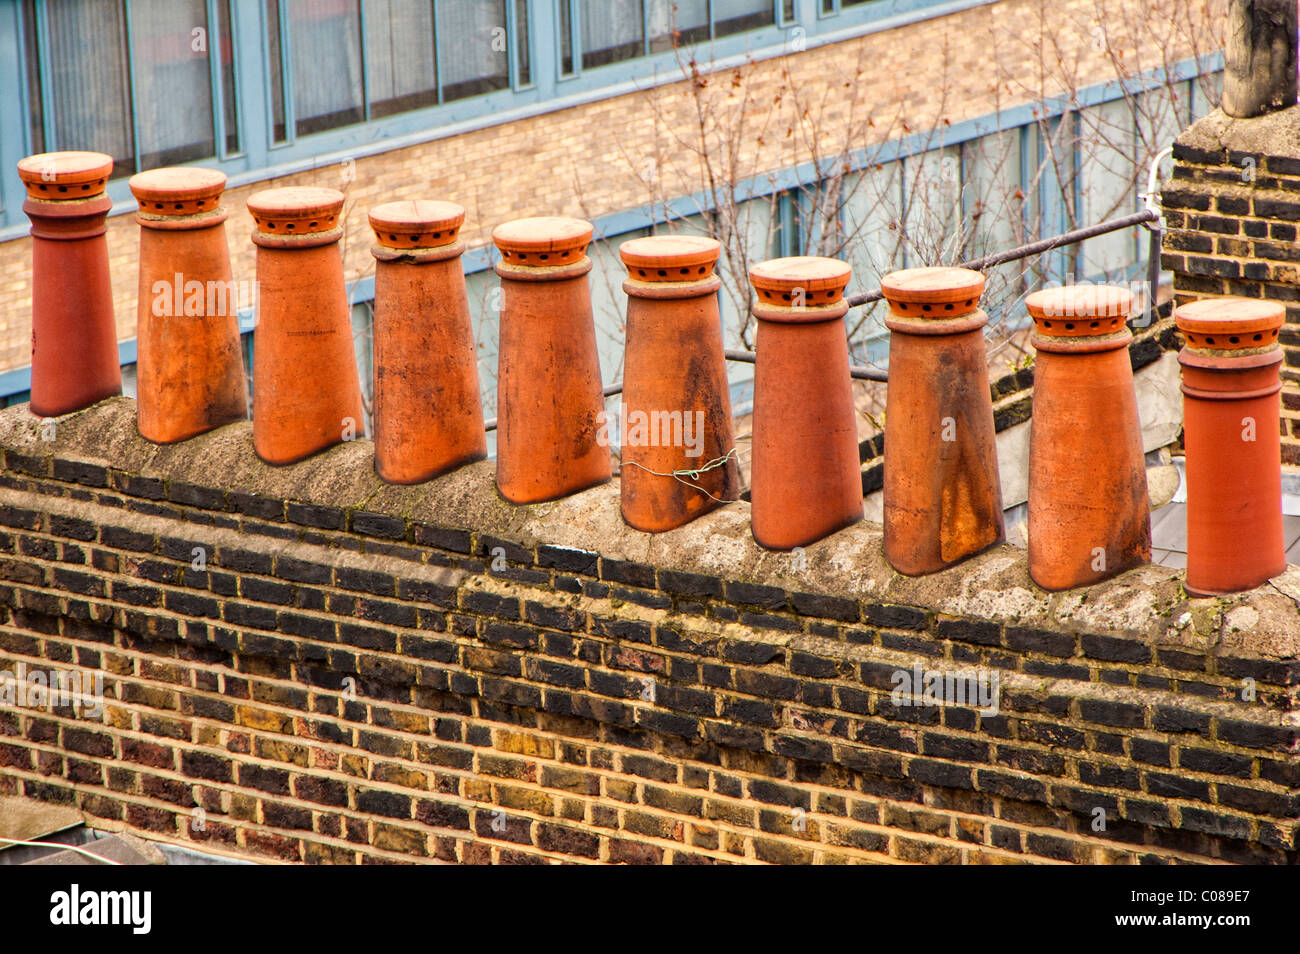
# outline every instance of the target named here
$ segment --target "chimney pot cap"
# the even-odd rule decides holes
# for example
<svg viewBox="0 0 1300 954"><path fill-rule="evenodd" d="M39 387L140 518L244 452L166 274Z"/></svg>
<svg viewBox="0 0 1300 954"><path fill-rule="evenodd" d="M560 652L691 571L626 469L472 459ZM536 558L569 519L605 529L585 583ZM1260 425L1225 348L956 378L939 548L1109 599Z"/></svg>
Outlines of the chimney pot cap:
<svg viewBox="0 0 1300 954"><path fill-rule="evenodd" d="M492 237L507 264L533 267L548 267L572 264L583 258L595 230L590 222L566 217L533 217L513 220L499 225L493 230Z"/></svg>
<svg viewBox="0 0 1300 954"><path fill-rule="evenodd" d="M955 267L922 267L895 271L885 276L881 284L881 290L896 315L915 318L949 318L968 314L976 309L985 286L985 276L978 271ZM942 306L938 311L933 310L934 305Z"/></svg>
<svg viewBox="0 0 1300 954"><path fill-rule="evenodd" d="M620 255L632 278L652 282L689 282L702 280L711 273L720 253L720 244L716 240L702 236L682 235L643 236L620 244Z"/></svg>
<svg viewBox="0 0 1300 954"><path fill-rule="evenodd" d="M1050 337L1096 337L1119 333L1126 329L1126 322L1132 311L1132 294L1124 287L1105 285L1071 285L1040 290L1026 297L1025 304L1040 333Z"/></svg>
<svg viewBox="0 0 1300 954"><path fill-rule="evenodd" d="M128 180L128 184L142 211L156 215L188 215L209 210L217 206L227 181L226 175L218 170L195 167L165 167L136 174Z"/></svg>
<svg viewBox="0 0 1300 954"><path fill-rule="evenodd" d="M797 256L769 260L753 266L749 272L751 282L762 298L769 303L797 307L823 307L840 299L852 273L851 265L836 259L812 256ZM795 296L802 293L803 301L795 303Z"/></svg>
<svg viewBox="0 0 1300 954"><path fill-rule="evenodd" d="M17 163L18 172L30 198L55 201L91 198L103 193L114 164L112 157L104 153L79 151L65 151L38 154L24 158Z"/></svg>
<svg viewBox="0 0 1300 954"><path fill-rule="evenodd" d="M446 201L422 200L404 200L379 205L369 211L369 222L381 245L397 248L433 248L454 244L467 213L461 205Z"/></svg>
<svg viewBox="0 0 1300 954"><path fill-rule="evenodd" d="M285 187L261 191L249 197L247 207L260 231L279 235L290 234L306 234L329 231L335 227L345 200L344 194L334 189L319 187Z"/></svg>
<svg viewBox="0 0 1300 954"><path fill-rule="evenodd" d="M1175 311L1175 322L1190 347L1223 350L1269 347L1274 344L1285 319L1285 308L1280 304L1262 300L1227 297L1203 299L1183 305Z"/></svg>

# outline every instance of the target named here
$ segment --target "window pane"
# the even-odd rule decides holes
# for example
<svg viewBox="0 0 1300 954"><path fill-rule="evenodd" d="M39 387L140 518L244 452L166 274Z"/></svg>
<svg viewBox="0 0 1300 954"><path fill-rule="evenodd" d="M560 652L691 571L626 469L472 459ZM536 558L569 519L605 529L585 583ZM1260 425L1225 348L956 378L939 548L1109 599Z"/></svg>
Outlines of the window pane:
<svg viewBox="0 0 1300 954"><path fill-rule="evenodd" d="M188 162L215 155L210 64L206 42L211 32L203 34L204 42L196 44L192 31L197 28L208 31L206 5L202 0L133 0L131 7L132 66L135 82L135 106L140 149L140 167L145 169ZM195 44L204 49L194 51Z"/></svg>
<svg viewBox="0 0 1300 954"><path fill-rule="evenodd" d="M509 76L505 0L441 0L438 4L438 39L444 100L453 100L509 87Z"/></svg>
<svg viewBox="0 0 1300 954"><path fill-rule="evenodd" d="M714 36L722 36L772 25L775 21L774 5L771 0L713 0Z"/></svg>
<svg viewBox="0 0 1300 954"><path fill-rule="evenodd" d="M782 23L789 24L795 22L796 19L795 0L783 0L782 5Z"/></svg>
<svg viewBox="0 0 1300 954"><path fill-rule="evenodd" d="M266 10L268 61L270 78L271 106L273 137L274 142L284 142L287 137L284 98L284 77L283 72L280 21L280 7L279 0L266 0Z"/></svg>
<svg viewBox="0 0 1300 954"><path fill-rule="evenodd" d="M563 75L571 75L574 71L574 66L572 44L572 30L571 7L573 0L559 0L559 21L561 56L561 71Z"/></svg>
<svg viewBox="0 0 1300 954"><path fill-rule="evenodd" d="M38 31L35 7L35 0L24 0L22 9L24 30L24 53L25 57L31 148L33 154L47 151L45 144L43 98L41 94Z"/></svg>
<svg viewBox="0 0 1300 954"><path fill-rule="evenodd" d="M674 45L674 31L677 45L685 45L697 43L707 40L709 36L708 0L649 0L650 51L670 50Z"/></svg>
<svg viewBox="0 0 1300 954"><path fill-rule="evenodd" d="M235 80L233 46L231 31L231 20L229 0L222 0L217 5L219 40L219 73L222 86L223 112L226 142L225 147L227 153L239 152L239 145L237 89Z"/></svg>
<svg viewBox="0 0 1300 954"><path fill-rule="evenodd" d="M367 53L372 117L380 117L437 103L437 80L435 50L434 12L432 0L367 0Z"/></svg>
<svg viewBox="0 0 1300 954"><path fill-rule="evenodd" d="M318 0L288 0L290 18L289 33L294 93L295 127L299 136L361 121L364 117L360 33L359 0L331 0L325 4Z"/></svg>
<svg viewBox="0 0 1300 954"><path fill-rule="evenodd" d="M1132 213L1136 203L1134 185L1136 178L1134 119L1132 111L1125 100L1116 100L1080 110L1077 144L1077 189L1079 197L1078 222L1081 228ZM1136 227L1109 233L1080 243L1082 252L1078 280L1123 277L1126 269L1136 262L1135 245Z"/></svg>
<svg viewBox="0 0 1300 954"><path fill-rule="evenodd" d="M582 66L588 68L637 57L643 54L642 0L581 0Z"/></svg>
<svg viewBox="0 0 1300 954"><path fill-rule="evenodd" d="M527 6L527 0L516 0L516 13L515 24L516 30L514 41L516 45L517 81L519 86L531 85L530 36Z"/></svg>
<svg viewBox="0 0 1300 954"><path fill-rule="evenodd" d="M130 91L126 57L126 22L122 3L91 0L66 0L45 6L48 26L50 87L46 90L45 106L52 113L54 141L46 147L62 150L87 150L105 152L115 159L114 177L129 175L136 171L130 109Z"/></svg>

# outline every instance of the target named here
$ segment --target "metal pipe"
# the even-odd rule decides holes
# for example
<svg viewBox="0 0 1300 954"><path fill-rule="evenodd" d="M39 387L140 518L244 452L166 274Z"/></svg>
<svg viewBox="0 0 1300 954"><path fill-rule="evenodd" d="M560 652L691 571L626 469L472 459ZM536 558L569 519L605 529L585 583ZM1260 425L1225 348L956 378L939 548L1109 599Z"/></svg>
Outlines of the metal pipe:
<svg viewBox="0 0 1300 954"><path fill-rule="evenodd" d="M1001 264L1026 258L1044 252L1133 226L1153 221L1159 218L1159 214L1149 211L1144 211L1025 245L1005 252L997 253L961 263L957 266L980 271ZM851 296L846 299L851 306L859 306L881 300L883 296L878 288L874 291Z"/></svg>

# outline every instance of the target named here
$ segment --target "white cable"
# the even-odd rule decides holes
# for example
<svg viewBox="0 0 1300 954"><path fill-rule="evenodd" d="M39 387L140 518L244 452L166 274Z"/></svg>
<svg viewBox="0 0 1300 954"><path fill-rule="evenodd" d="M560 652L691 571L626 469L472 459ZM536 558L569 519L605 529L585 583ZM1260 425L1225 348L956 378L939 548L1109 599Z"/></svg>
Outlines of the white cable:
<svg viewBox="0 0 1300 954"><path fill-rule="evenodd" d="M108 865L123 866L122 862L109 859L79 847L55 842L29 841L6 838L0 835L0 841L13 845L36 847L50 847L73 851Z"/></svg>

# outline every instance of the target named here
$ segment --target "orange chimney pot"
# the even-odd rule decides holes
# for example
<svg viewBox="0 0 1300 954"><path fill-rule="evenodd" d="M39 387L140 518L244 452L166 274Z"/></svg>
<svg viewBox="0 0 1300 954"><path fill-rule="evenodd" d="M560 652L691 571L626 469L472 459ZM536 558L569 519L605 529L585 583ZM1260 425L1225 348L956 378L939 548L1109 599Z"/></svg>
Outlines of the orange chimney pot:
<svg viewBox="0 0 1300 954"><path fill-rule="evenodd" d="M977 306L986 282L980 272L959 268L930 267L898 271L885 276L881 289L889 303L890 354L885 433L883 507L885 557L897 571L910 575L933 573L963 560L1005 539L993 412L983 331L988 316Z"/></svg>
<svg viewBox="0 0 1300 954"><path fill-rule="evenodd" d="M1037 350L1031 428L1028 516L1028 563L1031 578L1047 591L1095 583L1150 560L1149 502L1144 454L1128 346L1133 337L1125 324L1133 306L1129 291L1115 286L1079 285L1044 290L1027 296L1026 305L1036 325L1032 343Z"/></svg>
<svg viewBox="0 0 1300 954"><path fill-rule="evenodd" d="M515 220L496 227L492 237L503 258L494 268L501 280L502 302L498 356L498 386L497 487L504 499L521 505L564 497L612 479L609 450L600 439L605 410L588 275L593 265L585 253L594 232L590 222L557 216Z"/></svg>
<svg viewBox="0 0 1300 954"><path fill-rule="evenodd" d="M756 296L752 311L757 321L751 481L751 518L754 540L770 550L788 550L814 542L863 518L861 466L844 318L849 308L842 295L852 273L848 263L821 257L793 257L765 261L749 270Z"/></svg>
<svg viewBox="0 0 1300 954"><path fill-rule="evenodd" d="M461 256L466 246L459 236L466 210L451 202L418 200L392 202L372 209L368 218L378 240L371 253L376 257L374 323L375 406L374 432L377 474L387 482L402 484L417 483L486 457L487 447L479 385L475 344Z"/></svg>
<svg viewBox="0 0 1300 954"><path fill-rule="evenodd" d="M654 236L624 241L619 250L629 276L622 286L628 296L623 401L624 429L621 456L621 509L624 522L637 529L656 533L678 527L728 501L737 500L740 489L717 294L722 282L713 271L721 250L717 240L695 236Z"/></svg>
<svg viewBox="0 0 1300 954"><path fill-rule="evenodd" d="M247 416L247 391L238 324L239 295L232 274L224 224L230 213L219 205L227 177L217 170L170 166L134 175L128 183L139 205L140 245L137 323L137 410L140 435L156 443L173 443Z"/></svg>
<svg viewBox="0 0 1300 954"><path fill-rule="evenodd" d="M111 156L93 152L56 152L28 156L16 164L28 196L22 208L32 222L32 358L30 411L41 417L53 417L81 409L121 392L121 378L106 237L106 217L113 203L104 192L114 164Z"/></svg>
<svg viewBox="0 0 1300 954"><path fill-rule="evenodd" d="M1281 505L1279 370L1283 357L1277 340L1286 314L1283 305L1260 300L1221 298L1188 303L1175 311L1176 323L1186 342L1181 352L1187 515L1187 591L1197 596L1213 596L1250 589L1283 572L1287 565Z"/></svg>
<svg viewBox="0 0 1300 954"><path fill-rule="evenodd" d="M254 339L253 396L254 406L254 446L259 458L272 465L293 463L364 432L364 419L339 242L344 194L329 188L289 187L255 193L246 204L257 225L251 239L257 247L258 319Z"/></svg>

